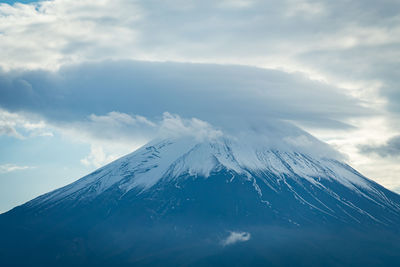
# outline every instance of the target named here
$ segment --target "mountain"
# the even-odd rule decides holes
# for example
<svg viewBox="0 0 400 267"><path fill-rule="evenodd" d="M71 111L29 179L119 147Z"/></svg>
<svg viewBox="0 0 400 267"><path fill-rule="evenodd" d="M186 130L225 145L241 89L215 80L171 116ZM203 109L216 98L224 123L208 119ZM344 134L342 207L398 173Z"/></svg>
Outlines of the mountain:
<svg viewBox="0 0 400 267"><path fill-rule="evenodd" d="M209 138L194 136L178 136L154 140L136 151L101 168L69 185L43 195L0 216L0 266L20 265L25 266L159 266L215 266L272 265L308 266L313 265L336 266L396 266L400 261L400 196L368 179L342 161L322 143L304 132L299 132L295 135L283 137L280 133L265 136L258 133L252 135L220 136Z"/></svg>

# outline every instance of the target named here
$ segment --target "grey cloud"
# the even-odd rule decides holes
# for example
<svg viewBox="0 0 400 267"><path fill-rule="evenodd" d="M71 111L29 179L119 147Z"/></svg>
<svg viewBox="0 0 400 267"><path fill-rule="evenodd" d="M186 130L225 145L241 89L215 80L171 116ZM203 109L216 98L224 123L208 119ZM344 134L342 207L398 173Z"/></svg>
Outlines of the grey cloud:
<svg viewBox="0 0 400 267"><path fill-rule="evenodd" d="M360 151L363 153L375 153L383 157L398 156L400 156L400 135L390 138L386 143L386 144L378 146L369 145L365 145L360 147Z"/></svg>
<svg viewBox="0 0 400 267"><path fill-rule="evenodd" d="M301 60L314 68L317 68L327 73L333 73L335 77L339 77L357 84L361 81L363 84L360 89L360 93L365 89L365 95L369 97L369 101L373 102L378 97L382 97L386 100L385 110L390 113L385 115L400 115L400 70L400 62L396 59L400 58L400 39L398 45L377 45L373 47L357 47L345 50L321 51L312 51L301 56ZM376 94L368 90L368 87L373 87L376 82ZM400 35L400 26L398 32Z"/></svg>
<svg viewBox="0 0 400 267"><path fill-rule="evenodd" d="M398 79L399 59L400 30L399 1L391 0L380 2L370 0L362 1L349 1L345 0L331 1L297 0L275 1L248 1L245 5L226 1L222 3L213 1L146 1L136 2L121 0L108 2L102 7L91 1L86 0L68 5L61 1L46 1L39 3L36 9L30 9L31 13L21 8L4 8L4 15L0 17L4 26L0 49L5 51L0 58L1 64L5 67L39 68L59 66L69 62L112 59L140 59L243 64L287 69L307 73L312 72L325 77L334 76L338 82L369 83L377 80L383 84L380 93L388 100L388 111L399 114L399 84ZM20 94L29 93L29 87L18 89ZM375 95L366 89L366 93L372 102ZM31 101L41 101L32 96ZM47 47L42 44L58 44ZM359 91L365 89L360 85Z"/></svg>
<svg viewBox="0 0 400 267"><path fill-rule="evenodd" d="M183 58L222 62L233 62L254 65L269 65L306 72L307 68L323 76L332 77L339 83L353 83L363 95L364 100L372 102L379 96L384 98L387 102L386 110L400 115L400 90L399 73L400 65L398 60L400 48L400 1L350 1L340 0L336 1L254 1L252 5L234 9L223 8L217 9L194 5L191 9L173 13L160 11L174 9L169 4L158 10L153 9L150 4L143 9L158 18L142 24L146 32L162 32L167 34L145 36L143 41L152 53L163 51L172 55L178 55ZM321 5L321 14L312 14L306 10L310 8ZM382 84L378 89L378 95L369 88L375 82ZM170 13L175 15L170 23L162 23ZM293 16L286 16L293 7L298 10ZM193 16L194 9L198 13Z"/></svg>
<svg viewBox="0 0 400 267"><path fill-rule="evenodd" d="M311 124L319 124L323 127L351 127L342 121L352 116L364 116L375 112L362 106L360 101L340 93L339 89L320 82L312 81L300 74L290 74L279 71L240 66L226 65L178 63L169 62L165 63L130 61L106 61L98 63L86 63L61 68L58 72L34 71L12 72L0 72L0 105L8 110L38 113L48 119L56 121L71 121L83 118L91 114L105 114L111 111L117 111L129 114L138 114L152 119L166 111L188 117L196 117L210 122L216 125L226 122L238 124L244 121L252 121L256 123L268 118L300 121Z"/></svg>

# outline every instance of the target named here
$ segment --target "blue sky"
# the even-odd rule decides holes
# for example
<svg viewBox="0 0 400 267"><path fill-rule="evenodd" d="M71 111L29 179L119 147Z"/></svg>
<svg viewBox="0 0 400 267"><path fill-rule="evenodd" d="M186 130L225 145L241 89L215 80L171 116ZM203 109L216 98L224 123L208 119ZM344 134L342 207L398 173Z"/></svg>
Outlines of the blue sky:
<svg viewBox="0 0 400 267"><path fill-rule="evenodd" d="M21 140L6 136L0 136L0 144L2 151L0 157L0 164L3 168L0 172L0 188L2 188L0 196L1 207L2 211L19 204L26 199L31 199L42 193L45 193L55 188L62 186L75 180L75 177L82 177L89 169L82 168L78 157L84 157L87 152L88 148L68 142L63 141L59 137L55 136L51 138L43 137L34 137ZM10 168L18 167L14 170L8 173L3 166Z"/></svg>
<svg viewBox="0 0 400 267"><path fill-rule="evenodd" d="M2 0L4 1L0 1L0 3L6 3L11 5L17 3L27 4L28 3L39 2L35 0L21 0L17 1L13 0Z"/></svg>
<svg viewBox="0 0 400 267"><path fill-rule="evenodd" d="M89 1L55 0L11 5L13 1L1 1L0 14L0 212L5 211L38 195L68 183L124 154L129 153L157 135L170 115L178 121L196 118L223 129L262 124L271 118L290 121L337 149L353 167L387 187L400 192L400 80L400 3L396 1L325 1L311 0L253 1L232 0L220 1Z"/></svg>

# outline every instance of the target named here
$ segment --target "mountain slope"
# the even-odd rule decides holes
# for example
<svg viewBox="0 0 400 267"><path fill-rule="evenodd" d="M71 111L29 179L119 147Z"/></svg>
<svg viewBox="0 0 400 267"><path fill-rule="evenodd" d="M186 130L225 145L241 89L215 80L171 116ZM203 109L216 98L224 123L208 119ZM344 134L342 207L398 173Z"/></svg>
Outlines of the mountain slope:
<svg viewBox="0 0 400 267"><path fill-rule="evenodd" d="M331 157L285 144L266 145L262 139L225 137L208 139L182 137L157 140L69 185L39 197L0 216L0 227L5 230L1 246L5 263L17 262L23 265L29 262L37 262L43 265L62 264L100 264L111 265L116 262L130 264L179 264L188 265L239 264L254 260L254 264L293 264L285 256L290 255L299 266L302 261L306 266L316 258L326 265L362 263L367 265L371 263L390 265L400 259L394 252L399 241L400 211L400 196L364 177L349 166ZM357 249L369 254L364 258L355 256L350 252ZM34 255L21 259L18 255L27 251L36 251ZM235 256L239 251L249 257L240 259Z"/></svg>

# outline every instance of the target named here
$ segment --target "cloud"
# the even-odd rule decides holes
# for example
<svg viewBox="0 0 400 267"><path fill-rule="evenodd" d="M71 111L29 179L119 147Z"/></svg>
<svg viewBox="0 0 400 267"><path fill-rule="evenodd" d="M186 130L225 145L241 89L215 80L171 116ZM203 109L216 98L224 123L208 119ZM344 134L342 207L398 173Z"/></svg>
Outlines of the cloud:
<svg viewBox="0 0 400 267"><path fill-rule="evenodd" d="M256 123L265 118L294 120L317 124L323 127L350 127L343 122L351 116L368 116L373 110L365 107L363 102L341 92L340 88L332 87L322 82L312 81L300 74L289 74L281 71L239 66L229 66L210 64L169 63L128 61L106 61L97 63L88 63L63 67L58 72L38 71L13 71L0 73L0 105L9 110L23 110L40 114L51 120L72 120L92 114L104 114L114 110L129 114L140 114L148 118L153 118L167 111L187 117L196 117L214 124L233 123L252 120ZM141 124L140 118L133 119ZM29 88L29 94L24 92Z"/></svg>
<svg viewBox="0 0 400 267"><path fill-rule="evenodd" d="M222 131L214 127L210 124L197 118L183 118L176 114L171 114L165 111L160 118L152 121L142 116L137 115L133 115L117 112L111 112L105 115L99 115L91 114L87 120L63 124L58 124L55 126L60 134L72 140L85 143L91 144L90 154L81 160L81 163L87 166L99 167L114 160L127 153L131 152L140 146L153 139L160 138L194 137L199 140L210 139L215 139L223 135Z"/></svg>
<svg viewBox="0 0 400 267"><path fill-rule="evenodd" d="M293 150L320 157L343 158L340 154L319 140L295 126L280 120L271 119L259 125L249 125L243 124L223 126L215 126L203 120L194 117L188 118L166 112L152 119L147 118L143 116L113 111L103 115L92 114L83 119L71 121L47 121L42 118L36 117L39 122L29 121L30 118L23 114L15 113L7 113L11 116L17 117L24 122L25 128L29 129L44 128L48 131L73 142L90 145L90 153L80 161L83 165L88 166L100 167L118 158L123 155L131 152L153 139L192 137L199 141L210 140L215 140L226 137L245 140L256 147L267 146L284 151Z"/></svg>
<svg viewBox="0 0 400 267"><path fill-rule="evenodd" d="M363 102L341 92L339 88L332 87L323 82L313 81L299 73L291 74L280 71L241 66L165 62L119 61L106 61L65 66L56 72L44 71L10 71L0 73L0 106L17 114L34 114L38 117L35 123L43 126L43 133L55 131L71 140L89 144L95 152L101 148L105 156L96 158L93 153L82 162L91 166L100 166L121 155L128 153L158 135L188 132L195 132L198 138L220 135L219 129L225 132L235 131L239 129L260 128L260 125L268 125L271 121L288 120L303 125L313 125L320 128L351 129L352 125L348 123L351 118L368 117L375 110L365 107Z"/></svg>
<svg viewBox="0 0 400 267"><path fill-rule="evenodd" d="M100 146L92 145L91 147L90 154L86 157L80 160L81 163L86 166L93 166L97 168L98 168L118 158L116 156L110 155L107 156L103 150L104 149Z"/></svg>
<svg viewBox="0 0 400 267"><path fill-rule="evenodd" d="M118 158L123 155L131 152L150 140L154 138L159 130L159 125L142 116L112 111L106 114L102 115L91 114L85 118L76 119L72 121L69 120L63 121L52 120L47 122L59 135L73 142L90 145L90 153L84 158L79 161L87 167L100 167Z"/></svg>
<svg viewBox="0 0 400 267"><path fill-rule="evenodd" d="M268 123L272 120L289 120L304 124L318 125L318 127L347 129L353 127L345 121L350 118L368 116L373 111L363 106L363 103L322 82L312 81L300 74L289 74L281 71L239 66L207 64L145 62L131 61L107 61L66 66L56 72L44 71L12 71L0 73L0 104L3 108L25 116L19 124L27 131L40 133L42 134L56 132L78 142L90 144L92 151L97 151L101 148L105 156L97 158L92 154L82 162L88 165L99 166L138 147L158 135L188 132L196 133L197 138L201 138L220 135L220 130L229 131L240 129L256 128ZM29 125L27 116L36 117ZM29 87L29 95L25 90Z"/></svg>
<svg viewBox="0 0 400 267"><path fill-rule="evenodd" d="M1 125L0 128L0 135L6 135L15 137L21 139L23 138L22 135L21 135L17 132L15 128L10 125Z"/></svg>
<svg viewBox="0 0 400 267"><path fill-rule="evenodd" d="M73 62L83 59L89 60L94 59L100 54L111 54L118 56L118 46L123 54L124 48L135 43L137 33L132 24L141 17L140 7L132 1L117 0L111 1L104 0L95 2L85 0L77 2L66 0L59 0L55 1L40 1L35 3L23 4L18 3L13 5L0 4L0 29L2 40L0 48L8 57L0 57L4 62L3 67L52 68L66 62Z"/></svg>
<svg viewBox="0 0 400 267"><path fill-rule="evenodd" d="M0 108L0 136L5 135L13 137L20 139L24 139L29 136L52 136L53 134L48 128L46 124L43 120L38 119L37 116L32 116L9 112L5 110Z"/></svg>
<svg viewBox="0 0 400 267"><path fill-rule="evenodd" d="M14 164L3 164L1 165L0 166L0 174L3 174L12 172L17 171L29 169L34 167L26 166L21 166Z"/></svg>
<svg viewBox="0 0 400 267"><path fill-rule="evenodd" d="M11 136L19 139L23 139L24 137L18 132L16 128L17 124L19 124L20 120L19 116L16 115L1 109L0 110L0 136L3 135Z"/></svg>
<svg viewBox="0 0 400 267"><path fill-rule="evenodd" d="M91 121L95 123L108 124L112 124L116 127L117 127L123 124L130 125L136 125L141 124L153 127L155 126L155 124L145 118L145 117L137 115L133 116L129 116L128 114L121 113L119 112L113 111L106 114L108 115L102 116L98 116L92 113L89 117Z"/></svg>
<svg viewBox="0 0 400 267"><path fill-rule="evenodd" d="M73 135L79 136L79 139L87 141L92 140L96 140L107 141L111 143L119 142L123 142L134 139L140 140L147 139L154 136L154 134L157 130L157 125L141 115L130 115L130 114L113 111L103 115L91 114L86 118L70 121L48 121L52 124L64 135L75 136Z"/></svg>
<svg viewBox="0 0 400 267"><path fill-rule="evenodd" d="M73 140L91 144L90 154L81 160L81 163L88 166L100 167L116 159L124 154L131 152L140 146L153 139L158 138L174 138L184 136L189 136L200 140L209 139L214 139L222 136L222 131L215 128L207 122L194 118L189 119L183 118L176 114L171 114L165 111L160 120L151 121L142 116L115 112L111 112L106 115L90 115L88 121L82 121L64 125L58 125L61 134Z"/></svg>
<svg viewBox="0 0 400 267"><path fill-rule="evenodd" d="M175 114L171 114L168 112L164 112L162 120L159 127L159 135L168 137L169 136L175 137L182 136L192 136L199 140L208 139L215 139L222 136L223 134L221 130L215 128L207 122L201 120L196 118L186 119L182 119L179 115Z"/></svg>
<svg viewBox="0 0 400 267"><path fill-rule="evenodd" d="M399 58L400 29L399 2L394 0L382 2L357 0L350 3L344 0L330 2L313 0L259 1L241 1L236 0L219 2L211 1L167 1L162 3L151 1L108 0L96 1L83 0L78 2L67 0L56 0L26 4L0 5L0 31L2 39L0 61L3 69L56 69L67 64L109 60L120 60L169 61L228 64L238 64L277 69L293 73L302 73L308 77L324 81L334 87L346 87L349 94L363 98L365 105L381 106L387 100L386 107L397 115L400 111L398 71L400 63L394 59ZM19 91L29 94L29 84ZM19 86L24 87L22 79Z"/></svg>
<svg viewBox="0 0 400 267"><path fill-rule="evenodd" d="M209 139L214 139L222 136L222 131L214 127L210 124L197 118L183 118L178 115L165 112L159 117L152 121L140 115L134 115L113 111L103 115L92 114L83 119L71 121L48 121L43 118L36 116L33 118L29 113L12 113L0 110L0 114L5 122L9 119L14 119L14 124L26 131L30 131L30 134L23 136L18 133L10 136L17 138L28 138L38 135L31 132L42 131L40 135L50 137L54 134L61 136L70 141L83 144L90 144L90 154L81 160L81 163L86 166L90 166L99 167L112 161L127 153L131 152L152 139L159 138L167 138L185 136L190 136L200 140Z"/></svg>
<svg viewBox="0 0 400 267"><path fill-rule="evenodd" d="M393 157L400 156L400 134L389 139L385 144L379 145L364 145L360 146L360 151L363 153L375 153L383 157Z"/></svg>
<svg viewBox="0 0 400 267"><path fill-rule="evenodd" d="M245 242L251 239L251 234L247 232L230 232L229 236L220 243L224 246L232 245L239 242Z"/></svg>
<svg viewBox="0 0 400 267"><path fill-rule="evenodd" d="M399 62L394 59L399 58L400 29L399 2L394 0L379 2L358 0L350 2L343 0L332 2L312 0L260 1L183 1L176 0L161 3L152 1L107 0L95 1L84 0L77 2L66 0L42 1L30 4L0 5L0 30L2 39L0 61L4 69L56 69L67 64L109 60L120 60L169 61L248 65L282 70L293 73L301 73L313 79L322 80L335 87L345 86L350 94L361 96L367 105L377 105L386 99L391 112L399 113L398 74ZM29 85L24 90L29 91Z"/></svg>
<svg viewBox="0 0 400 267"><path fill-rule="evenodd" d="M64 63L100 59L135 59L197 61L220 63L238 63L242 60L251 61L250 65L263 64L255 58L287 60L287 54L294 57L313 50L321 50L321 40L336 34L339 38L349 36L341 31L350 28L357 29L356 34L372 28L378 29L374 35L374 40L380 40L379 44L395 44L398 39L395 34L389 38L375 38L397 28L399 5L397 1L386 1L382 3L359 1L338 1L332 2L309 0L265 1L249 1L235 0L219 2L211 1L170 1L156 4L152 1L140 2L125 0L104 0L95 2L87 0L76 2L65 0L43 1L29 5L17 4L12 6L4 4L0 7L1 30L4 41L1 48L7 49L8 56L0 61L6 67L29 67L50 68ZM324 42L322 49L326 51L336 46L338 42ZM356 46L363 46L365 42L350 42Z"/></svg>
<svg viewBox="0 0 400 267"><path fill-rule="evenodd" d="M318 1L296 0L292 0L287 2L289 7L286 13L286 15L290 17L299 16L304 16L304 18L311 18L314 16L318 16L323 14L326 12L326 8L324 4L323 3Z"/></svg>

